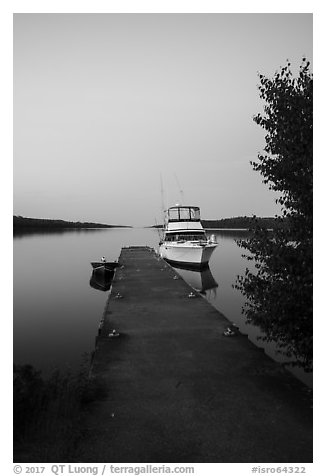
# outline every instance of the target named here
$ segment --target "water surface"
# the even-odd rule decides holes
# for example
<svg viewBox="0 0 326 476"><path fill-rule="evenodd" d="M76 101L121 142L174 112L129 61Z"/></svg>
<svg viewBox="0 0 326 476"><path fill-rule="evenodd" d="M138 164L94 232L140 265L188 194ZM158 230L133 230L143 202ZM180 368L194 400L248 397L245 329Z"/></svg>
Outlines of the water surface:
<svg viewBox="0 0 326 476"><path fill-rule="evenodd" d="M108 293L90 286L92 274L91 262L105 255L108 261L118 259L122 246L148 245L157 249L159 238L156 230L140 228L116 228L112 229L95 229L19 234L14 237L14 362L18 364L31 364L46 374L55 368L76 370L84 359L88 360L94 348L99 322L102 316ZM219 244L212 256L209 269L202 273L185 270L177 270L189 284L203 293L206 299L221 312L256 344L265 348L266 353L281 362L284 358L275 354L275 344L267 344L256 340L260 333L259 329L251 325L247 325L241 311L244 299L240 292L232 288L238 274L243 274L249 263L241 257L243 250L236 245L235 239L243 238L247 232L230 230L213 230L208 232L215 235ZM296 369L294 374L311 386L312 376Z"/></svg>

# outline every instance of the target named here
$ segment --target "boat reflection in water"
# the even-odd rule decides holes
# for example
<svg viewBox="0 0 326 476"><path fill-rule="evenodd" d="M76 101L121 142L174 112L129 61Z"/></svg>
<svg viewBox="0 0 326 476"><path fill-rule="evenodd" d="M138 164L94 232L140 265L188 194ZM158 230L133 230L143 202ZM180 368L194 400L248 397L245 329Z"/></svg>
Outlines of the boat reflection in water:
<svg viewBox="0 0 326 476"><path fill-rule="evenodd" d="M215 295L218 285L215 280L208 265L203 268L199 269L195 269L194 267L183 265L178 264L173 266L172 267L178 275L182 278L194 289L207 297L211 292Z"/></svg>
<svg viewBox="0 0 326 476"><path fill-rule="evenodd" d="M103 291L107 291L110 289L114 275L114 271L107 271L104 273L100 273L94 270L91 277L90 282L90 286L95 289L98 290Z"/></svg>

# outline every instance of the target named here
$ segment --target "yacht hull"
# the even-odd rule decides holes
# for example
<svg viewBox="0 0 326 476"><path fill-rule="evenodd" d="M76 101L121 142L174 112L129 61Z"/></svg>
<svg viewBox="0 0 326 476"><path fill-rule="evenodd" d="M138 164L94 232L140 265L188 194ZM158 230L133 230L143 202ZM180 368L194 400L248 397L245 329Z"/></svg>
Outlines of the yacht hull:
<svg viewBox="0 0 326 476"><path fill-rule="evenodd" d="M217 245L215 244L198 245L194 244L175 244L163 242L160 247L160 256L164 259L172 263L181 264L188 264L197 267L203 267L207 265L211 256Z"/></svg>

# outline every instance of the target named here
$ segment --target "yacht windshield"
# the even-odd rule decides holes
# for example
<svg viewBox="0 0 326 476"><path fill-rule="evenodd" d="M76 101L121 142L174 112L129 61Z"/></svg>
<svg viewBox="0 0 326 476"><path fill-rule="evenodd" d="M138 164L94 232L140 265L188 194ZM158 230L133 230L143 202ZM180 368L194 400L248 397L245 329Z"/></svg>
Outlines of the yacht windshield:
<svg viewBox="0 0 326 476"><path fill-rule="evenodd" d="M180 233L170 233L166 234L165 241L179 241L177 242L184 241L201 241L205 240L206 242L207 238L205 232L184 232Z"/></svg>
<svg viewBox="0 0 326 476"><path fill-rule="evenodd" d="M168 218L170 222L177 221L200 221L200 209L197 207L173 207L168 210Z"/></svg>

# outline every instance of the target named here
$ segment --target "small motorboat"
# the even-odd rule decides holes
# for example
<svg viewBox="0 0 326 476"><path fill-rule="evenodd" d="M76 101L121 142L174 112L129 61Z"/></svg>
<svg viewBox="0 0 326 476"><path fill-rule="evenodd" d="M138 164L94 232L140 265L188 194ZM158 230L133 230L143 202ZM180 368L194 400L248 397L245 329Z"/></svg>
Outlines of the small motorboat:
<svg viewBox="0 0 326 476"><path fill-rule="evenodd" d="M94 272L99 273L109 273L113 272L116 268L120 266L120 265L118 261L111 262L107 262L105 258L104 257L99 261L91 262L92 267Z"/></svg>

